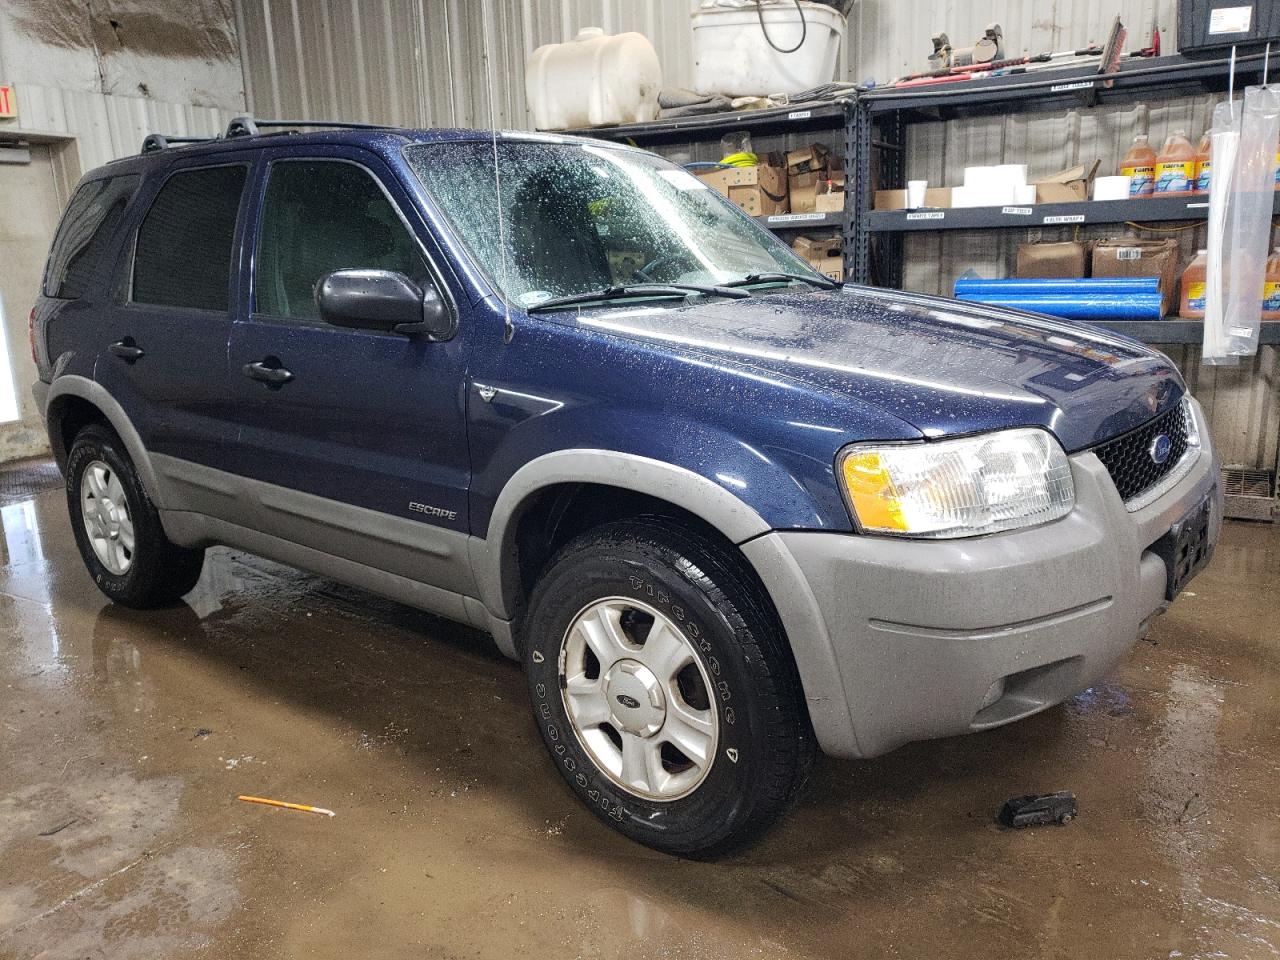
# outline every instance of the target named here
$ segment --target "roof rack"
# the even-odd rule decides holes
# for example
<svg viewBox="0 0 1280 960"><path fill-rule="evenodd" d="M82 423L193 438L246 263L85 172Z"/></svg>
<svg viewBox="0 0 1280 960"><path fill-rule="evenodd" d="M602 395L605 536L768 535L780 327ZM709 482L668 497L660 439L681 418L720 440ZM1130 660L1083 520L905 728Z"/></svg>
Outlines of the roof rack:
<svg viewBox="0 0 1280 960"><path fill-rule="evenodd" d="M229 124L224 135L228 139L259 135L263 128L300 128L304 127L346 129L387 129L389 125L353 122L317 120L285 120L259 119L241 116L233 119Z"/></svg>
<svg viewBox="0 0 1280 960"><path fill-rule="evenodd" d="M204 142L217 138L172 136L154 133L146 136L143 141L140 153L145 154L162 150L174 145Z"/></svg>

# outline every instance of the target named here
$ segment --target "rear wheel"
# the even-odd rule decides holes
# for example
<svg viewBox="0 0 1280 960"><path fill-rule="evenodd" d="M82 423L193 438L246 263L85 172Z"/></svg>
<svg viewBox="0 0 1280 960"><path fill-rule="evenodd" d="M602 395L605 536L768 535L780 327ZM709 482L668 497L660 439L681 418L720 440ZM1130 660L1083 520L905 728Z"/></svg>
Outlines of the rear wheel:
<svg viewBox="0 0 1280 960"><path fill-rule="evenodd" d="M130 607L149 608L172 603L194 587L202 570L204 550L179 547L166 538L158 515L117 435L104 425L92 424L77 434L68 457L66 476L68 505L77 545L91 575L102 592L114 601Z"/></svg>
<svg viewBox="0 0 1280 960"><path fill-rule="evenodd" d="M604 526L572 542L555 558L533 592L527 623L524 654L537 722L558 769L575 792L603 820L638 842L677 855L706 857L721 854L755 837L777 819L799 792L813 759L814 746L793 662L776 621L742 567L719 545L664 521L646 520Z"/></svg>

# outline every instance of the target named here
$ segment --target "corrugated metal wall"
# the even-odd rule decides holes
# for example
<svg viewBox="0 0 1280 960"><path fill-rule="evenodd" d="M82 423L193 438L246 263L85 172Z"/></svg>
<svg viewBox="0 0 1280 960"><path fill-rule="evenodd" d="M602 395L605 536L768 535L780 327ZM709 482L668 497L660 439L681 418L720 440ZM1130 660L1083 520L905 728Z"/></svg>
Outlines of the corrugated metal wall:
<svg viewBox="0 0 1280 960"><path fill-rule="evenodd" d="M1128 31L1127 49L1134 50L1148 46L1154 22L1163 27L1166 52L1176 47L1175 0L989 0L980 4L966 0L858 0L849 16L854 52L854 79L874 78L882 83L902 74L925 69L933 34L945 31L954 46L967 46L982 35L986 24L994 22L1002 26L1007 57L1081 48L1091 42L1104 43L1114 17L1119 14Z"/></svg>
<svg viewBox="0 0 1280 960"><path fill-rule="evenodd" d="M583 26L601 26L608 32L638 31L648 35L660 52L667 83L688 83L693 53L687 17L697 0L334 0L236 0L248 101L258 116L313 117L426 126L528 128L524 90L524 63L537 46L570 38Z"/></svg>
<svg viewBox="0 0 1280 960"><path fill-rule="evenodd" d="M650 38L658 51L667 85L688 85L693 71L689 16L698 0L235 0L249 109L261 116L316 116L411 125L530 127L524 96L524 62L538 44L567 40L582 26L597 25L609 32L640 31ZM1161 25L1166 52L1176 47L1175 0L996 0L980 5L961 0L858 0L852 9L839 78L884 80L924 67L934 32L945 31L957 46L973 42L991 20L1003 25L1007 56L1075 48L1104 39L1117 12L1129 28L1129 50L1148 45L1153 22ZM1148 107L999 117L911 127L910 176L941 184L959 184L966 164L1027 162L1035 175L1097 157L1110 173L1137 132L1148 132L1157 144L1175 127L1196 138L1208 122L1211 98L1157 102ZM1255 360L1234 368L1201 368L1195 347L1171 351L1209 411L1225 463L1271 468L1276 464L1280 411L1280 355L1269 347ZM947 292L957 274L972 267L989 276L1007 275L1018 243L1037 237L1031 232L910 234L906 246L906 284L917 291ZM1178 236L1186 259L1203 241L1203 226L1160 235ZM799 146L797 138L760 139L758 151ZM710 159L714 147L689 148L680 159ZM1082 237L1115 234L1115 228L1089 228ZM1072 234L1043 232L1044 240Z"/></svg>

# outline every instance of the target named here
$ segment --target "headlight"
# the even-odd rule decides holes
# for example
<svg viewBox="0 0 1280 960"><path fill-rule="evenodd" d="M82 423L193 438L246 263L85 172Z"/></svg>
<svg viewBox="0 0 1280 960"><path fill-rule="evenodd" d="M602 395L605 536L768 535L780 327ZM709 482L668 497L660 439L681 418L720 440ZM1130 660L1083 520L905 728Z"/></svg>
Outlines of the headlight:
<svg viewBox="0 0 1280 960"><path fill-rule="evenodd" d="M849 504L862 531L930 538L967 537L1044 523L1066 515L1075 503L1071 467L1063 450L1054 437L1043 429L1021 428L946 441L853 445L840 452L837 465Z"/></svg>

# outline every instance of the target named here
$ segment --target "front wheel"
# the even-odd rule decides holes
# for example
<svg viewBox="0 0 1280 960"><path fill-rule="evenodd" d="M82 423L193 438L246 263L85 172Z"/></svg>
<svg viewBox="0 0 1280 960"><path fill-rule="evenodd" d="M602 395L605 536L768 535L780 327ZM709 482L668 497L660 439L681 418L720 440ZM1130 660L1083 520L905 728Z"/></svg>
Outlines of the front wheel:
<svg viewBox="0 0 1280 960"><path fill-rule="evenodd" d="M537 723L556 766L579 797L600 817L630 838L671 854L705 857L721 854L753 838L773 823L797 795L812 762L814 747L796 672L779 627L755 587L726 549L668 522L647 520L608 525L585 535L562 550L537 585L529 608L524 653Z"/></svg>

